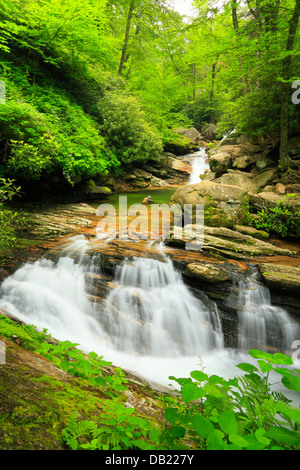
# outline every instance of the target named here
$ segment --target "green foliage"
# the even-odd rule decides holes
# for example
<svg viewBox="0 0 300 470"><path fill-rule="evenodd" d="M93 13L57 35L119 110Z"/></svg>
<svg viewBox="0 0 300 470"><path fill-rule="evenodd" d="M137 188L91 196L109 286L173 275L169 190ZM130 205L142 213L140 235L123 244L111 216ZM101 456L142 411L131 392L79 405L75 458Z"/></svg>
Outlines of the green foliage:
<svg viewBox="0 0 300 470"><path fill-rule="evenodd" d="M162 144L160 136L152 128L147 122L144 114L137 100L134 96L126 95L119 92L119 94L113 93L106 93L102 100L98 103L99 113L103 122L100 128L110 145L119 160L125 164L136 161L148 160L152 158L156 158L162 150Z"/></svg>
<svg viewBox="0 0 300 470"><path fill-rule="evenodd" d="M109 149L100 133L95 121L58 89L46 90L37 86L31 87L25 83L24 92L32 94L29 99L33 103L27 103L23 101L8 101L0 107L1 136L6 143L5 148L10 148L9 154L5 155L6 162L6 171L8 175L25 181L38 180L45 174L62 174L71 184L76 176L91 177L106 174L110 168L117 167L118 163L114 155Z"/></svg>
<svg viewBox="0 0 300 470"><path fill-rule="evenodd" d="M252 350L248 353L257 360L258 367L251 363L243 363L236 366L245 373L237 378L227 380L216 375L209 376L201 371L192 371L189 378L179 379L172 377L182 388L178 391L186 405L185 411L174 406L166 410L165 415L170 427L165 428L163 438L170 448L181 444L179 439L190 437L196 444L197 448L211 450L287 450L300 448L300 436L299 427L300 413L299 409L292 406L287 398L283 394L271 391L270 374L280 375L282 384L290 390L300 390L300 370L290 367L294 363L290 357L280 353L271 354L256 350Z"/></svg>
<svg viewBox="0 0 300 470"><path fill-rule="evenodd" d="M291 236L300 237L300 214L294 212L289 204L283 200L274 207L271 207L267 209L263 209L253 214L250 206L249 209L245 214L247 223L251 226L259 230L264 230L269 233L284 238Z"/></svg>
<svg viewBox="0 0 300 470"><path fill-rule="evenodd" d="M1 255L5 255L8 251L14 247L16 242L16 229L18 225L22 223L22 219L18 213L7 209L4 202L11 201L14 196L20 195L21 189L15 185L15 181L10 179L0 178L0 251Z"/></svg>
<svg viewBox="0 0 300 470"><path fill-rule="evenodd" d="M273 384L280 380L284 389L300 392L300 371L295 365L292 358L281 353L272 354L258 350L250 350L251 362L244 362L237 365L241 373L236 377L227 380L220 376L207 374L204 370L195 370L190 373L190 377L178 378L170 377L177 385L176 394L165 395L157 399L164 411L165 422L161 423L142 416L135 408L127 407L123 402L123 394L129 385L122 371L114 368L100 356L92 352L86 355L77 348L78 345L68 341L58 342L53 340L47 331L37 332L33 326L20 324L2 315L0 319L0 336L15 339L25 347L44 357L82 382L85 387L91 386L98 390L97 396L101 397L96 407L102 411L96 414L92 412L89 419L83 419L78 412L73 410L62 431L62 439L71 450L150 450L154 449L161 450L195 449L212 450L298 450L300 446L300 411L282 392L274 391Z"/></svg>
<svg viewBox="0 0 300 470"><path fill-rule="evenodd" d="M135 415L135 409L127 407L115 400L112 401L106 401L103 407L103 415L95 421L91 420L78 420L77 413L72 415L66 427L63 431L63 436L68 446L73 450L121 450L138 449L143 450L158 449L154 443L155 437L159 434L147 419Z"/></svg>

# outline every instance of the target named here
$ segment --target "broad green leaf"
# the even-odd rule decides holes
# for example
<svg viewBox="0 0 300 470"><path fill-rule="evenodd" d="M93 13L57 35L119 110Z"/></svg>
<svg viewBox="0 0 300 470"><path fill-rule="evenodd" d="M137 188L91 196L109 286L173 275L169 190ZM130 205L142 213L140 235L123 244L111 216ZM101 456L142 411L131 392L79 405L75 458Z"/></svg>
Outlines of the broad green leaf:
<svg viewBox="0 0 300 470"><path fill-rule="evenodd" d="M281 413L294 421L299 424L300 424L300 409L293 407L283 403L280 403L276 406L278 406Z"/></svg>
<svg viewBox="0 0 300 470"><path fill-rule="evenodd" d="M269 445L270 444L270 440L265 436L266 432L267 431L263 428L260 428L255 431L255 436L258 442L259 441L261 443L265 445Z"/></svg>
<svg viewBox="0 0 300 470"><path fill-rule="evenodd" d="M223 394L215 385L211 384L207 383L209 384L205 384L204 389L206 393L207 394L214 397L219 398L224 396Z"/></svg>
<svg viewBox="0 0 300 470"><path fill-rule="evenodd" d="M266 436L280 443L286 444L290 446L293 446L300 443L300 435L288 429L281 426L274 426L272 427L266 431Z"/></svg>
<svg viewBox="0 0 300 470"><path fill-rule="evenodd" d="M261 370L263 373L268 372L273 368L272 364L269 364L271 363L264 361L266 360L259 360L257 361L259 365Z"/></svg>
<svg viewBox="0 0 300 470"><path fill-rule="evenodd" d="M254 349L248 351L250 356L257 359L264 359L264 360L272 362L272 355L269 353L262 351Z"/></svg>
<svg viewBox="0 0 300 470"><path fill-rule="evenodd" d="M219 425L222 431L226 434L236 434L238 430L238 425L236 420L235 415L232 411L223 411L219 417Z"/></svg>
<svg viewBox="0 0 300 470"><path fill-rule="evenodd" d="M196 371L192 371L190 374L191 377L199 382L204 381L208 379L208 375L201 371L200 371L194 370Z"/></svg>
<svg viewBox="0 0 300 470"><path fill-rule="evenodd" d="M206 395L205 394L204 390L194 383L188 383L184 385L183 385L181 389L182 398L184 402L188 402L202 398Z"/></svg>
<svg viewBox="0 0 300 470"><path fill-rule="evenodd" d="M300 377L298 376L284 376L281 381L285 387L291 390L298 391L300 391Z"/></svg>
<svg viewBox="0 0 300 470"><path fill-rule="evenodd" d="M193 428L199 435L200 436L204 438L207 438L208 434L214 430L214 427L210 420L209 420L201 415L197 414L192 417L191 421Z"/></svg>
<svg viewBox="0 0 300 470"><path fill-rule="evenodd" d="M254 371L258 371L257 367L254 366L254 365L247 363L241 363L237 365L237 367L246 372L248 372L250 373Z"/></svg>
<svg viewBox="0 0 300 470"><path fill-rule="evenodd" d="M219 431L215 429L211 432L209 434L207 438L206 445L207 450L224 450L228 448L227 443L223 440L222 435Z"/></svg>
<svg viewBox="0 0 300 470"><path fill-rule="evenodd" d="M243 448L247 447L249 445L248 441L241 436L237 434L232 434L230 435L229 436L229 441Z"/></svg>

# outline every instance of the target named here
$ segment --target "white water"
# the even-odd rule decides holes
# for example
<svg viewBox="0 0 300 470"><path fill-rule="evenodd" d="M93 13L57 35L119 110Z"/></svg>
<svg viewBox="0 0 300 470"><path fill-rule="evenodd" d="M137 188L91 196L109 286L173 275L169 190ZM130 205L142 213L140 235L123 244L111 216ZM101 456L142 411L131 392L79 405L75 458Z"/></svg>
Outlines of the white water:
<svg viewBox="0 0 300 470"><path fill-rule="evenodd" d="M221 375L226 378L237 376L240 370L234 366L240 362L249 361L249 356L242 351L237 352L223 348L223 338L218 310L212 302L203 302L195 298L183 282L180 275L167 258L162 262L151 259L136 259L130 262L126 261L116 270L115 288L111 288L104 306L94 305L89 299L86 289L86 274L100 274L98 258L92 255L92 244L81 236L72 238L70 245L66 246L57 262L43 259L31 264L27 263L2 283L0 291L0 310L5 310L26 323L35 325L39 330L46 329L57 340L69 340L80 345L81 349L86 352L94 351L116 365L136 373L147 379L166 386L170 383L168 376L187 377L192 370L199 369L200 359L208 373ZM259 291L248 291L248 285L241 285L241 301L245 292L253 293L244 299L246 308L240 310L248 315L253 305L256 311ZM267 295L265 290L263 298L268 311L271 307L266 300ZM74 261L74 249L78 255ZM280 319L286 323L286 315Z"/></svg>
<svg viewBox="0 0 300 470"><path fill-rule="evenodd" d="M123 265L118 267L116 273L117 287L111 290L105 305L104 317L107 321L106 327L113 342L119 350L131 353L159 357L177 357L199 355L215 348L223 348L223 340L220 320L216 306L208 307L201 301L193 297L183 282L180 275L175 271L170 260L163 262L152 259L137 258L132 262L126 261Z"/></svg>
<svg viewBox="0 0 300 470"><path fill-rule="evenodd" d="M257 272L252 272L254 273L245 280L241 280L238 285L239 291L239 343L238 345L239 349L245 351L251 348L266 349L267 345L284 350L291 351L292 342L300 338L300 331L299 324L296 323L283 308L271 305L271 301L269 289L259 281Z"/></svg>
<svg viewBox="0 0 300 470"><path fill-rule="evenodd" d="M208 157L206 153L205 148L200 148L198 152L196 152L190 156L186 156L190 159L192 167L192 171L190 175L189 184L195 184L201 182L200 175L204 174L205 170L209 170L209 164L207 161Z"/></svg>

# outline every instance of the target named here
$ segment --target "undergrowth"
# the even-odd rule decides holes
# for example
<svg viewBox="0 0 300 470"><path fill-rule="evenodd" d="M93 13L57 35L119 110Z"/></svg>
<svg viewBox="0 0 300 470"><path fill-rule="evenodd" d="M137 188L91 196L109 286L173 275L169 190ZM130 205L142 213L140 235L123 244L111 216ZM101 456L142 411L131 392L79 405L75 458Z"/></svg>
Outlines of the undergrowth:
<svg viewBox="0 0 300 470"><path fill-rule="evenodd" d="M157 420L143 415L135 408L128 405L126 395L130 382L120 368L116 368L95 353L85 354L78 349L78 344L68 341L58 342L53 340L47 331L37 332L33 326L17 324L3 315L0 322L0 334L4 337L19 336L22 345L50 361L79 380L100 391L99 406L101 413L90 413L88 420L75 411L71 412L61 432L61 437L67 448L75 450L112 450L116 449L171 450L181 449L234 450L295 450L300 448L300 411L283 392L274 391L273 384L280 382L284 391L300 392L300 371L293 362L293 358L281 353L272 354L257 350L249 350L250 361L236 365L239 371L236 377L228 380L220 376L207 374L203 366L191 372L189 377L180 378L168 377L176 384L174 392L163 396L156 395L155 399L163 411L164 420Z"/></svg>

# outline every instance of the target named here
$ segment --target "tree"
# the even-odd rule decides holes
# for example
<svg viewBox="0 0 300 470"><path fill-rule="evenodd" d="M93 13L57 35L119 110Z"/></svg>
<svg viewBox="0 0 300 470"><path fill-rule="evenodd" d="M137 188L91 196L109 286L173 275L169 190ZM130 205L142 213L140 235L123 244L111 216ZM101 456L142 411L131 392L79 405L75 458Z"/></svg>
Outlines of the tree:
<svg viewBox="0 0 300 470"><path fill-rule="evenodd" d="M289 22L288 34L286 44L285 56L282 60L282 75L281 98L281 116L280 139L280 165L283 170L290 165L290 161L288 154L288 135L289 107L291 84L291 72L293 53L294 45L299 21L300 11L300 0L296 0L294 10Z"/></svg>

